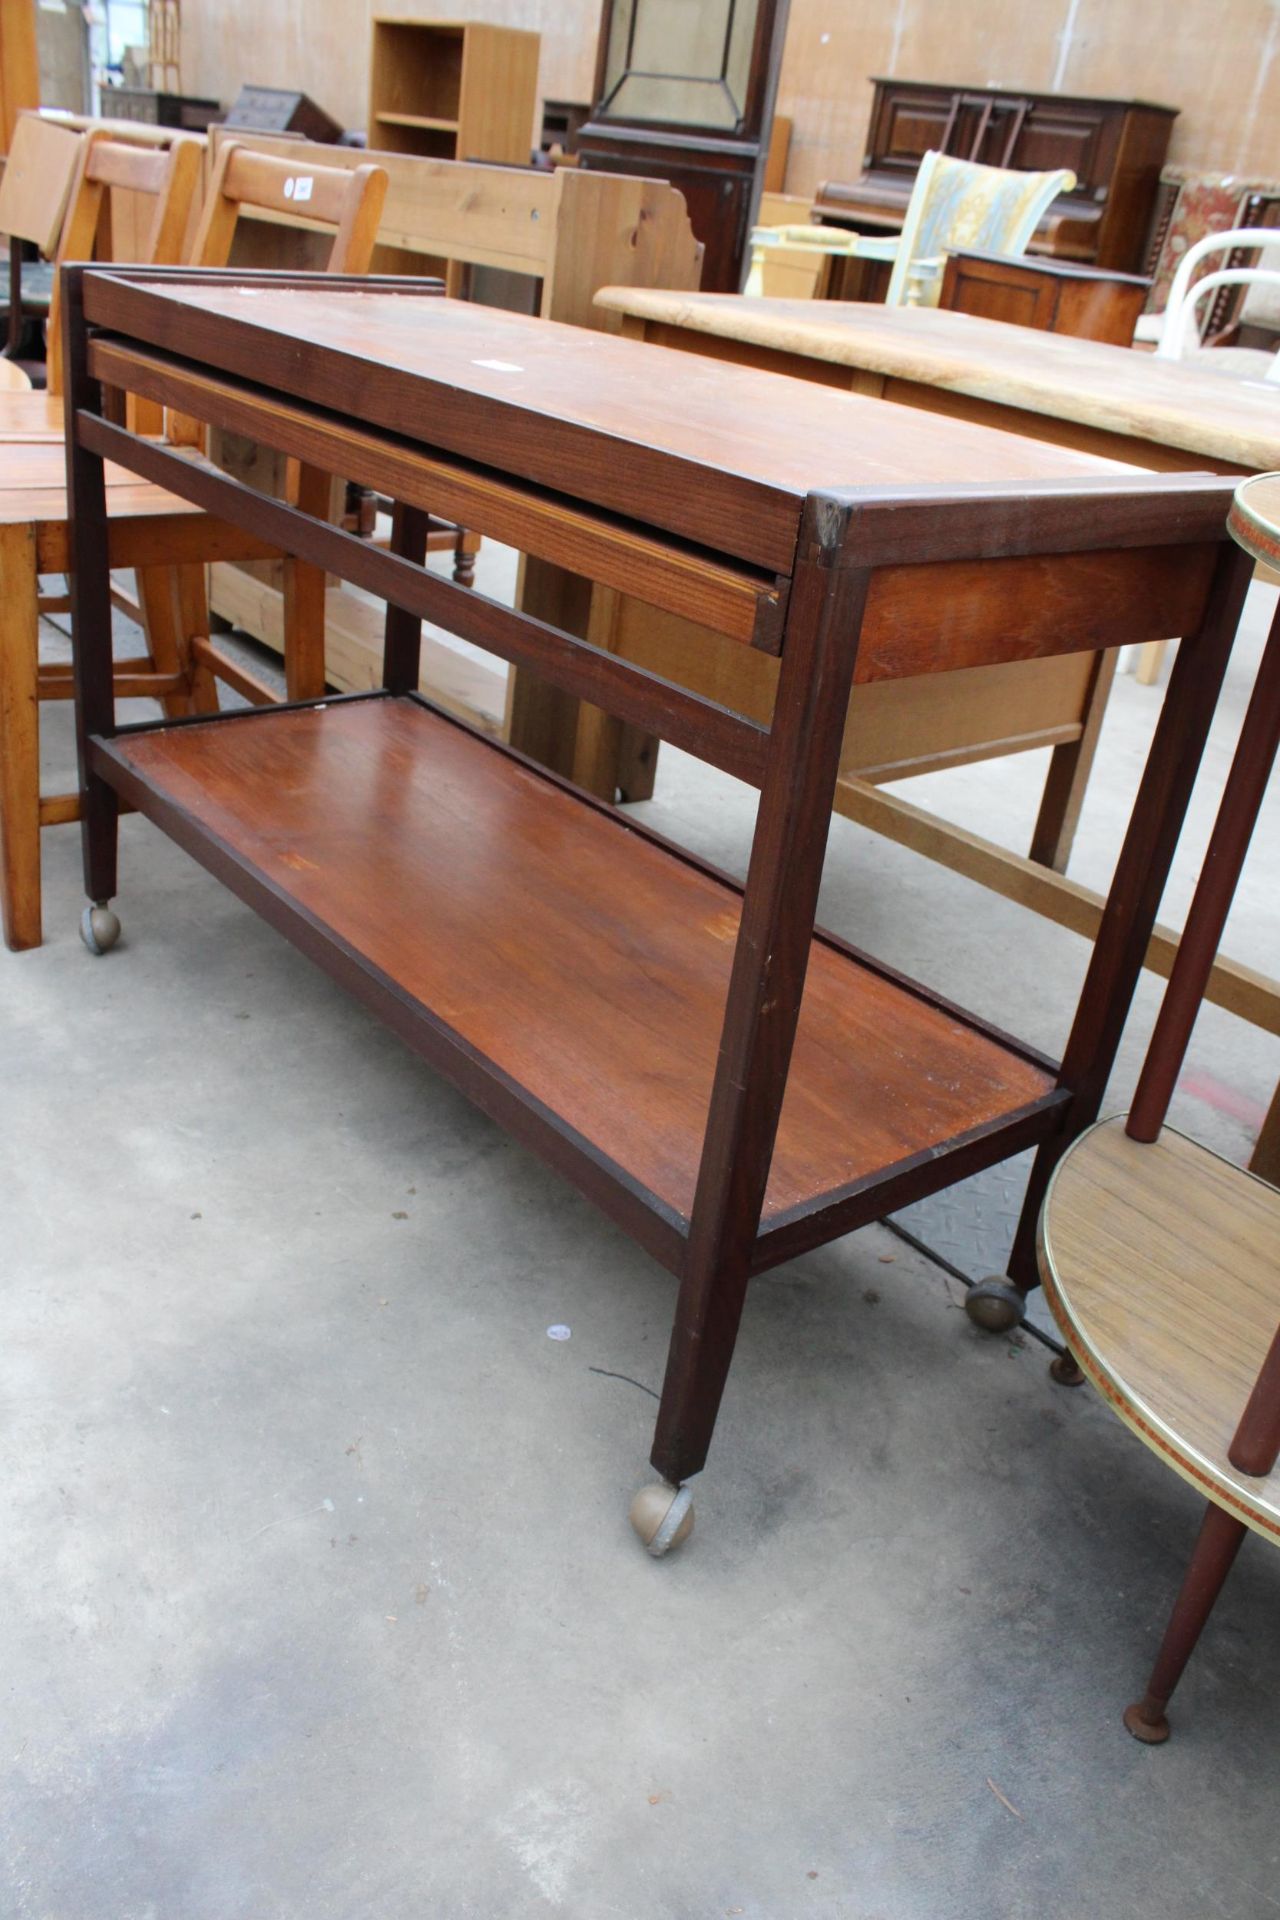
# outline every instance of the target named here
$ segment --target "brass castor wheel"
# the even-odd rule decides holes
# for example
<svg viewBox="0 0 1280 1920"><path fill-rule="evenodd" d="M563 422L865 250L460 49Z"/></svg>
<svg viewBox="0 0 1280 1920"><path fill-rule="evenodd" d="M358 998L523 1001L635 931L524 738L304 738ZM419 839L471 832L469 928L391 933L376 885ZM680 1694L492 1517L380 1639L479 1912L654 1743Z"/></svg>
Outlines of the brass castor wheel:
<svg viewBox="0 0 1280 1920"><path fill-rule="evenodd" d="M1072 1354L1065 1352L1057 1356L1050 1362L1048 1371L1054 1382L1065 1387L1074 1388L1084 1384L1086 1377Z"/></svg>
<svg viewBox="0 0 1280 1920"><path fill-rule="evenodd" d="M635 1496L630 1506L630 1519L634 1530L652 1557L662 1557L685 1541L693 1531L694 1513L692 1494L688 1486L674 1487L665 1481L644 1486Z"/></svg>
<svg viewBox="0 0 1280 1920"><path fill-rule="evenodd" d="M117 915L104 901L84 907L80 922L81 937L88 951L95 956L101 956L117 943L121 930L121 924Z"/></svg>
<svg viewBox="0 0 1280 1920"><path fill-rule="evenodd" d="M1123 1719L1125 1727L1134 1738L1143 1744L1154 1745L1162 1744L1169 1739L1171 1730L1169 1723L1162 1710L1154 1703L1144 1700L1132 1704L1124 1710Z"/></svg>
<svg viewBox="0 0 1280 1920"><path fill-rule="evenodd" d="M990 1277L974 1284L966 1294L964 1304L969 1319L977 1326L990 1333L1001 1333L1013 1330L1022 1323L1025 1315L1025 1299L1019 1290L1004 1278Z"/></svg>

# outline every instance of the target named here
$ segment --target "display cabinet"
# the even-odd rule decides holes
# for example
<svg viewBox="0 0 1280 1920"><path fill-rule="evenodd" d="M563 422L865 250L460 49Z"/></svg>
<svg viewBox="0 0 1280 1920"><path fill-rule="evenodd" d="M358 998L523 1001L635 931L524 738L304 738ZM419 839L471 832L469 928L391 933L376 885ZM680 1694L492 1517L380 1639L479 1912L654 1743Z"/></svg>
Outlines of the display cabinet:
<svg viewBox="0 0 1280 1920"><path fill-rule="evenodd" d="M709 291L738 291L741 281L749 232L763 183L787 13L787 0L708 0L695 7L678 0L605 0L598 53L595 101L591 117L578 133L577 150L583 167L665 178L683 193L695 233L706 249L701 285Z"/></svg>

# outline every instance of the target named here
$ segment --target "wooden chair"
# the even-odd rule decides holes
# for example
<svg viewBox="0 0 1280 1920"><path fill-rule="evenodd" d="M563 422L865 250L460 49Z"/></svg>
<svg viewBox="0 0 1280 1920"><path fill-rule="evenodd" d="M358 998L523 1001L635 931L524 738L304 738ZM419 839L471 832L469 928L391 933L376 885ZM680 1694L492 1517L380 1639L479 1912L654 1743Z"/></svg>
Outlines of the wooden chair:
<svg viewBox="0 0 1280 1920"><path fill-rule="evenodd" d="M20 132L30 126L42 136L38 154L44 151L43 141L52 133L77 149L69 190L62 195L64 210L54 252L55 273L49 311L49 345L46 388L42 394L16 398L0 392L0 443L46 439L62 443L63 431L58 272L64 263L94 258L112 188L135 194L141 207L153 203L141 264L170 265L180 261L184 236L198 197L203 143L189 136L173 135L167 144L134 144L100 128L78 134L28 115L20 125ZM135 410L131 423L146 427L146 417ZM42 611L60 610L51 603L42 603ZM60 157L60 145L50 157ZM151 424L160 424L157 412Z"/></svg>
<svg viewBox="0 0 1280 1920"><path fill-rule="evenodd" d="M311 165L254 151L232 140L220 148L192 253L192 265L215 267L227 266L239 218L248 213L303 214L307 219L336 228L324 271L367 273L386 195L387 174L377 166L365 163L352 170Z"/></svg>
<svg viewBox="0 0 1280 1920"><path fill-rule="evenodd" d="M0 912L6 944L15 950L37 946L42 936L39 828L79 817L78 795L40 796L38 775L38 701L72 698L71 671L64 664L38 665L38 576L66 570L68 552L60 425L57 438L32 432L0 440ZM215 648L209 637L205 567L216 560L271 560L271 548L241 532L193 513L159 489L133 483L112 493L112 566L136 568L148 653L117 663L116 693L158 698L170 714L214 709L219 680L258 704L274 699L273 691ZM221 153L197 236L193 265L225 265L239 216L289 207L302 197L310 216L337 229L329 260L331 271L366 272L387 178L376 166L346 169L300 168L228 146ZM316 697L324 691L323 573L313 567L286 562L286 687L290 698ZM82 928L90 945L107 946L114 937L110 916L90 913ZM295 480L296 495L305 503L329 488L329 478L303 468ZM85 192L122 161L98 153L82 167ZM174 232L176 212L171 222L153 227L153 239ZM78 241L91 240L87 201ZM176 421L176 439L190 445L197 439Z"/></svg>
<svg viewBox="0 0 1280 1920"><path fill-rule="evenodd" d="M1280 741L1280 616L1276 614L1202 871L1131 1110L1085 1132L1063 1156L1049 1189L1040 1224L1039 1261L1045 1292L1079 1366L1141 1440L1209 1500L1201 1531L1144 1695L1124 1712L1133 1737L1152 1745L1169 1738L1166 1708L1248 1529L1280 1543L1280 1192L1163 1124ZM1230 528L1245 550L1271 566L1280 561L1280 473L1247 479L1237 490Z"/></svg>
<svg viewBox="0 0 1280 1920"><path fill-rule="evenodd" d="M24 292L24 246L31 244L46 261L53 258L63 231L66 209L83 142L77 132L28 111L18 117L0 185L0 232L7 236L9 247L9 300L7 340L3 352L10 361L17 356L26 319L48 317L48 288L33 296L29 284Z"/></svg>

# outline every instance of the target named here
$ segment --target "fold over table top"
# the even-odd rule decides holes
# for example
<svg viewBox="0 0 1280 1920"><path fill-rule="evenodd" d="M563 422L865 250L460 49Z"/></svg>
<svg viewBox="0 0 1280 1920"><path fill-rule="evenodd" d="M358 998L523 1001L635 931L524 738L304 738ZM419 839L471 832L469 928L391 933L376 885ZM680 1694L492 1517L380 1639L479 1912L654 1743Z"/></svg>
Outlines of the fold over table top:
<svg viewBox="0 0 1280 1920"><path fill-rule="evenodd" d="M113 333L272 391L490 467L777 572L791 572L803 499L814 490L866 488L872 496L912 484L1094 480L1127 471L1115 463L1014 435L675 351L433 296L394 292L149 280L99 271L85 277L88 320Z"/></svg>

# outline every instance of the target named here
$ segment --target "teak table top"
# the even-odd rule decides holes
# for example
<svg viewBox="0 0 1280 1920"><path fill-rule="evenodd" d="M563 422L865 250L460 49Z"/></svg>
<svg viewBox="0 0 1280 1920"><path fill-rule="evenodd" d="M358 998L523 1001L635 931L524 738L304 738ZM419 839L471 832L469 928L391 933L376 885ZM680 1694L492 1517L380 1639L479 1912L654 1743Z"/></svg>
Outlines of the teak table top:
<svg viewBox="0 0 1280 1920"><path fill-rule="evenodd" d="M598 292L596 305L649 323L867 371L1212 458L1253 470L1280 467L1280 385L1228 377L1125 348L949 311L613 287Z"/></svg>
<svg viewBox="0 0 1280 1920"><path fill-rule="evenodd" d="M1086 480L1115 473L1114 463L1021 437L847 394L814 390L774 374L709 361L596 332L487 309L480 325L474 305L406 294L125 280L99 274L88 284L88 319L160 349L324 407L341 394L345 413L398 432L773 570L791 571L804 496L815 490L1002 481Z"/></svg>

